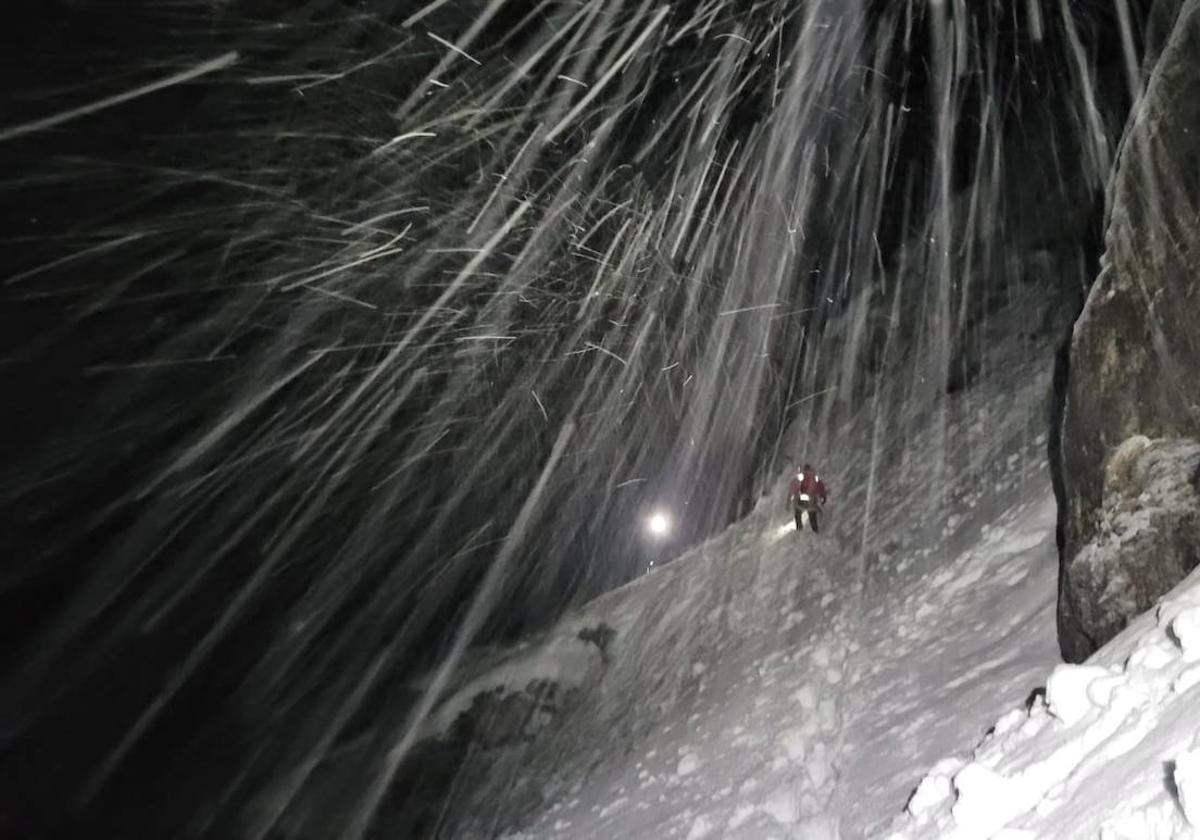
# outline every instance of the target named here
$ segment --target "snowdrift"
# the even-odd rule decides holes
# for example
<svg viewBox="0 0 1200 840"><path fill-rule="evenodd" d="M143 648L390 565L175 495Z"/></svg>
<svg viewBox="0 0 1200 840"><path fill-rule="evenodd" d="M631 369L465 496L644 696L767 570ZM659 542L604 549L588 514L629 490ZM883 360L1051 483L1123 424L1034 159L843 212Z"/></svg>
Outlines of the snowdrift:
<svg viewBox="0 0 1200 840"><path fill-rule="evenodd" d="M1200 572L1194 572L1152 611L1139 617L1084 665L1058 664L1049 675L1045 692L1037 695L1026 709L1016 709L1003 716L970 755L942 760L921 782L889 840L908 838L1100 838L1107 840L1156 840L1195 836L1200 826L1200 641Z"/></svg>

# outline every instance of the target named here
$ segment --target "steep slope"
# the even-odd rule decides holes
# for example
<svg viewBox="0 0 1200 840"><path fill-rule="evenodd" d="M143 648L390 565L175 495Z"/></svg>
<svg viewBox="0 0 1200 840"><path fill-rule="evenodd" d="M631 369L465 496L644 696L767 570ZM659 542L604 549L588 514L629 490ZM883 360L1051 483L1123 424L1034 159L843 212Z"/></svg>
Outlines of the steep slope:
<svg viewBox="0 0 1200 840"><path fill-rule="evenodd" d="M1049 676L1045 693L1000 718L971 753L944 759L923 779L889 840L925 838L1056 838L1060 840L1163 840L1195 837L1200 829L1200 717L1197 713L1200 676L1200 574L1194 571L1151 611L1140 616L1084 665L1059 664Z"/></svg>
<svg viewBox="0 0 1200 840"><path fill-rule="evenodd" d="M1137 436L1195 442L1200 436L1200 390L1196 373L1200 358L1196 326L1200 318L1200 297L1195 294L1200 259L1200 147L1195 138L1200 119L1200 1L1157 3L1163 30L1161 51L1148 67L1145 87L1128 120L1107 196L1109 208L1102 265L1073 333L1062 426L1061 474L1064 545L1059 610L1059 636L1064 659L1079 663L1119 632L1130 619L1149 608L1200 562L1195 523L1200 516L1200 499L1194 495L1171 514L1164 510L1143 536L1143 544L1153 539L1153 551L1089 551L1089 544L1102 538L1109 518L1103 508L1112 501L1106 471L1123 443Z"/></svg>
<svg viewBox="0 0 1200 840"><path fill-rule="evenodd" d="M778 492L762 499L752 514L689 555L577 610L542 638L483 658L463 673L454 692L427 724L427 736L471 735L475 748L440 828L447 836L476 837L523 832L533 837L770 836L775 832L857 837L884 827L904 805L925 767L958 745L973 741L998 714L1029 694L1056 660L1054 636L1055 513L1044 455L1044 406L1049 387L1048 348L1010 341L993 346L977 384L897 422L866 411L839 434L842 457L827 474L835 495L828 535L790 531ZM1004 317L1029 316L1016 305ZM893 430L918 429L905 440Z"/></svg>

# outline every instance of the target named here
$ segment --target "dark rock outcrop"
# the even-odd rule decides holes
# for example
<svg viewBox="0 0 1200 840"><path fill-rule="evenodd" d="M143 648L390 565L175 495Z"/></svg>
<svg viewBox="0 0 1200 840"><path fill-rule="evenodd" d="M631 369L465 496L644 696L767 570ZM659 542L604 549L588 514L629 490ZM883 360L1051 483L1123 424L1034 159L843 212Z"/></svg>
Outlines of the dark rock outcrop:
<svg viewBox="0 0 1200 840"><path fill-rule="evenodd" d="M1094 536L1077 552L1070 565L1072 589L1063 594L1085 640L1094 647L1117 635L1132 617L1148 609L1200 563L1200 495L1196 484L1200 474L1200 443L1179 440L1153 441L1135 436L1119 448L1106 469L1104 500L1096 518Z"/></svg>
<svg viewBox="0 0 1200 840"><path fill-rule="evenodd" d="M453 724L452 740L470 741L484 748L502 747L531 740L567 705L571 704L578 693L577 689L560 690L559 685L552 681L539 679L531 681L523 690L507 690L500 686L474 696L471 707L460 714Z"/></svg>
<svg viewBox="0 0 1200 840"><path fill-rule="evenodd" d="M1100 538L1105 521L1104 470L1121 444L1135 434L1155 438L1200 438L1200 10L1200 0L1183 2L1150 74L1144 95L1132 111L1109 192L1109 215L1100 272L1074 330L1063 419L1060 464L1062 483L1061 511L1063 544L1058 607L1059 644L1067 661L1082 661L1145 606L1144 592L1167 592L1186 572L1171 562L1156 563L1142 550L1116 549L1119 567L1098 578L1089 571L1087 545ZM1113 591L1122 580L1131 588L1122 595ZM1171 526L1159 520L1154 527L1165 533Z"/></svg>

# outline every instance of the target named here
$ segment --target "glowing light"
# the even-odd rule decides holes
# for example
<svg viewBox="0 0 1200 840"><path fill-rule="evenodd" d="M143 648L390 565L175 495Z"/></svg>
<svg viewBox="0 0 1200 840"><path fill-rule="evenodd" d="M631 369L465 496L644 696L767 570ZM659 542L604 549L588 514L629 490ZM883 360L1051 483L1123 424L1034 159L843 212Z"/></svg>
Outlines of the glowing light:
<svg viewBox="0 0 1200 840"><path fill-rule="evenodd" d="M671 526L670 518L664 512L654 512L648 519L646 524L649 531L654 537L661 537L665 536L670 532Z"/></svg>

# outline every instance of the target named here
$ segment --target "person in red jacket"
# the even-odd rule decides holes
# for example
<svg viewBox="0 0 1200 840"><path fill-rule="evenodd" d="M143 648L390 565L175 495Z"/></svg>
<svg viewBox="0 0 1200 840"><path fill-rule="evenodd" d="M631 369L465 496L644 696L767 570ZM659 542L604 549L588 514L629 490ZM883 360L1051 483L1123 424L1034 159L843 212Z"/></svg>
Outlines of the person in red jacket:
<svg viewBox="0 0 1200 840"><path fill-rule="evenodd" d="M804 463L792 478L789 487L789 503L793 509L797 530L803 530L803 515L807 512L809 523L814 533L819 531L818 517L821 509L827 501L828 492L826 486L811 464Z"/></svg>

